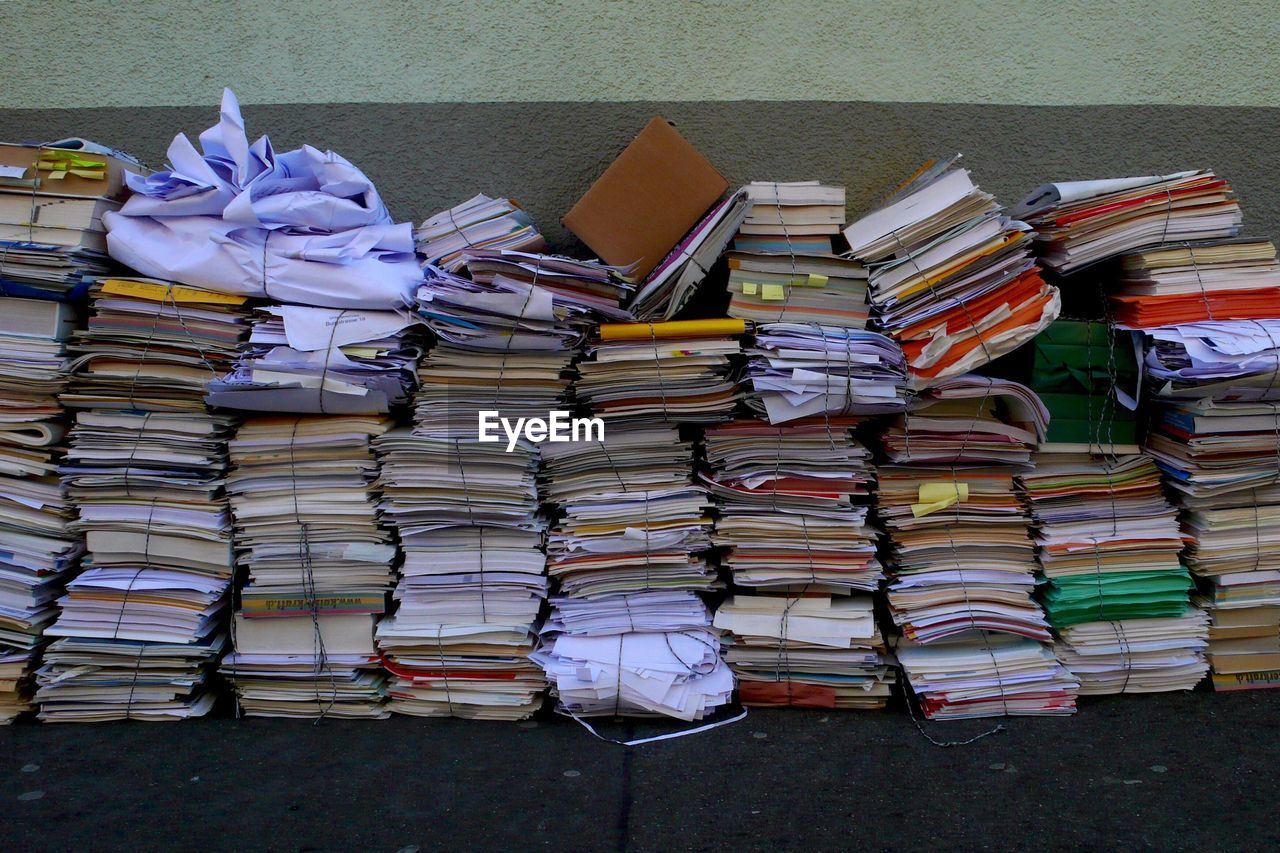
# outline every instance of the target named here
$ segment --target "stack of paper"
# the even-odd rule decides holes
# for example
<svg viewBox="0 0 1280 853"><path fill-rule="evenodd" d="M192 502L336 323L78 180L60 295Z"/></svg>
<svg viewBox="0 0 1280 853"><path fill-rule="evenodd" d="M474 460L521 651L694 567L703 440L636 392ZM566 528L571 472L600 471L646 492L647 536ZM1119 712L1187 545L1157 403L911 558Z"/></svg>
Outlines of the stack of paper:
<svg viewBox="0 0 1280 853"><path fill-rule="evenodd" d="M1184 542L1175 510L1164 500L1158 468L1146 456L1102 457L1079 454L1041 454L1034 470L1019 477L1036 526L1034 537L1045 585L1042 596L1049 621L1061 638L1057 653L1089 694L1189 689L1204 675L1205 622L1188 603L1192 580L1178 558Z"/></svg>
<svg viewBox="0 0 1280 853"><path fill-rule="evenodd" d="M867 522L871 488L875 476L867 449L849 434L856 421L833 419L830 423L803 421L780 428L756 421L738 421L706 429L705 456L709 471L699 476L717 502L718 514L712 541L723 550L722 564L731 570L735 586L803 590L807 593L875 592L884 576L876 559L877 531Z"/></svg>
<svg viewBox="0 0 1280 853"><path fill-rule="evenodd" d="M66 423L57 396L69 377L65 343L75 325L75 314L65 303L0 296L0 722L7 722L30 705L30 672L37 660L44 630L57 614L54 604L84 547L79 537L67 527L74 516L56 471Z"/></svg>
<svg viewBox="0 0 1280 853"><path fill-rule="evenodd" d="M741 190L716 205L648 276L641 284L629 308L640 320L672 320L691 299L751 209L751 203L746 190Z"/></svg>
<svg viewBox="0 0 1280 853"><path fill-rule="evenodd" d="M1207 321L1155 328L1146 331L1150 341L1145 354L1145 368L1155 394L1161 397L1185 399L1203 398L1254 400L1280 398L1280 319L1258 319L1243 321Z"/></svg>
<svg viewBox="0 0 1280 853"><path fill-rule="evenodd" d="M719 638L708 629L667 632L639 631L601 635L556 634L532 656L544 668L564 711L575 716L668 716L687 721L699 720L730 701L734 688L733 674L720 656Z"/></svg>
<svg viewBox="0 0 1280 853"><path fill-rule="evenodd" d="M427 266L426 278L417 295L417 310L437 341L420 365L414 424L417 432L476 438L480 411L490 411L513 420L534 417L546 419L550 410L563 408L568 392L571 362L596 317L615 318L620 314L617 304L624 289L616 271L598 264L519 253L467 255L474 281Z"/></svg>
<svg viewBox="0 0 1280 853"><path fill-rule="evenodd" d="M248 619L238 613L234 618L234 641L236 649L225 658L220 672L233 680L239 707L246 715L291 718L385 719L390 716L383 701L387 678L378 666L378 657L373 642L373 626L377 616L357 613L319 615L315 620L286 618Z"/></svg>
<svg viewBox="0 0 1280 853"><path fill-rule="evenodd" d="M536 448L523 441L509 453L503 444L415 435L397 429L378 438L374 445L381 463L382 517L398 531L404 559L394 597L399 607L377 626L377 644L393 677L388 689L390 711L419 716L454 716L476 719L522 719L537 711L546 685L541 669L529 660L535 641L534 630L546 592L545 558L540 546L544 524L538 513Z"/></svg>
<svg viewBox="0 0 1280 853"><path fill-rule="evenodd" d="M704 554L710 547L710 501L704 489L693 481L693 448L673 426L608 429L603 440L542 444L541 499L554 506L559 519L548 534L548 575L557 581L558 597L534 659L544 668L563 711L574 715L665 714L687 720L697 719L731 698L734 678L720 657L707 611L692 599L697 592L717 589L720 585Z"/></svg>
<svg viewBox="0 0 1280 853"><path fill-rule="evenodd" d="M411 333L418 322L408 313L283 305L258 308L249 338L232 373L209 384L209 405L243 410L333 414L383 414L408 402L416 382L416 370L422 347Z"/></svg>
<svg viewBox="0 0 1280 853"><path fill-rule="evenodd" d="M463 252L468 249L538 251L545 249L546 243L530 216L522 210L517 202L504 198L496 199L481 194L428 218L413 232L418 252L430 265L455 273L466 261Z"/></svg>
<svg viewBox="0 0 1280 853"><path fill-rule="evenodd" d="M756 182L745 188L752 201L751 211L726 258L729 269L730 316L760 322L814 323L851 329L864 329L868 318L866 268L857 261L834 254L831 236L839 233L845 222L845 189L813 182L783 183Z"/></svg>
<svg viewBox="0 0 1280 853"><path fill-rule="evenodd" d="M712 590L719 585L701 552L710 547L710 502L705 489L693 482L691 443L680 439L677 428L660 426L640 429L608 429L604 441L543 444L541 448L543 464L540 498L557 506L561 513L548 538L548 571L563 595L589 598L642 591L679 589Z"/></svg>
<svg viewBox="0 0 1280 853"><path fill-rule="evenodd" d="M201 155L183 133L175 137L168 150L169 169L144 177L132 173L124 177L133 194L118 212L104 212L110 257L142 274L214 291L289 303L337 308L394 308L407 304L421 279L410 223L394 223L370 179L339 155L309 147L277 154L266 135L250 144L236 98L224 89L219 123L200 134Z"/></svg>
<svg viewBox="0 0 1280 853"><path fill-rule="evenodd" d="M984 632L971 642L930 644L900 643L895 650L912 690L919 698L923 712L929 719L963 719L989 716L1068 715L1075 713L1078 684L1070 672L1057 661L1051 647L1026 639Z"/></svg>
<svg viewBox="0 0 1280 853"><path fill-rule="evenodd" d="M230 417L199 412L173 412L98 408L78 411L62 473L79 517L73 528L84 533L87 551L83 572L68 584L58 620L46 630L49 636L63 638L50 645L37 678L41 720L92 721L123 718L170 719L204 715L213 705L213 697L203 689L205 678L226 646L226 605L234 569L230 520L223 488L227 437L234 423Z"/></svg>
<svg viewBox="0 0 1280 853"><path fill-rule="evenodd" d="M1158 247L1124 256L1118 290L1112 297L1115 321L1124 328L1145 329L1208 321L1256 320L1275 317L1280 296L1280 268L1274 244L1270 240L1238 238L1234 239Z"/></svg>
<svg viewBox="0 0 1280 853"><path fill-rule="evenodd" d="M232 469L227 476L239 562L247 571L247 584L239 594L240 610L235 638L238 656L227 672L233 676L246 671L255 673L249 687L236 681L245 712L300 716L328 715L332 702L345 705L344 715L376 714L372 707L382 700L374 688L381 676L353 671L378 667L374 658L352 663L362 650L334 652L346 656L331 662L325 638L325 621L358 615L366 623L384 612L396 551L391 535L381 527L371 488L379 472L370 442L388 430L388 421L372 416L266 417L245 421L229 444ZM271 689L256 692L260 681L271 676L253 668L254 664L275 665L243 656L272 654L301 656ZM249 648L240 643L246 623L262 643ZM338 689L353 679L361 686L358 698ZM306 638L312 639L306 655L295 647ZM283 648L272 648L269 640L279 633ZM273 704L262 706L257 701L268 697Z"/></svg>
<svg viewBox="0 0 1280 853"><path fill-rule="evenodd" d="M729 633L725 657L739 681L739 694L744 705L768 707L787 706L841 709L880 709L885 706L895 679L886 657L883 639L875 620L871 597L834 598L829 596L734 595L717 609L714 625Z"/></svg>
<svg viewBox="0 0 1280 853"><path fill-rule="evenodd" d="M1212 607L1207 612L1210 618L1208 656L1212 666L1212 683L1215 690L1239 690L1280 687L1280 606L1240 607Z"/></svg>
<svg viewBox="0 0 1280 853"><path fill-rule="evenodd" d="M1021 465L1030 462L1035 448L1046 437L1049 415L1039 397L1026 386L1007 380L971 375L946 380L915 400L910 411L893 421L880 437L886 454L894 463L915 464L980 464L991 463Z"/></svg>
<svg viewBox="0 0 1280 853"><path fill-rule="evenodd" d="M1015 469L1008 467L879 467L879 517L886 527L890 544L888 601L895 622L909 640L927 643L980 629L1003 631L1046 642L1051 639L1043 614L1031 597L1035 587L1035 551L1028 535L1028 515L1014 488Z"/></svg>
<svg viewBox="0 0 1280 853"><path fill-rule="evenodd" d="M246 297L213 292L149 279L115 278L95 283L90 292L90 312L85 330L77 334L71 348L75 374L68 392L62 398L65 405L75 407L120 406L151 411L205 411L204 394L209 383L231 368L237 353L237 346L248 329Z"/></svg>
<svg viewBox="0 0 1280 853"><path fill-rule="evenodd" d="M1060 630L1061 640L1056 649L1059 659L1079 681L1081 695L1164 692L1193 689L1210 669L1204 653L1209 637L1208 615L1199 608L1185 606L1179 613L1165 617L1082 622Z"/></svg>
<svg viewBox="0 0 1280 853"><path fill-rule="evenodd" d="M882 414L902 411L906 405L906 364L901 348L888 337L874 332L830 326L778 323L756 327L753 343L747 350L749 357L746 373L752 392L746 400L752 410L775 425L802 418Z"/></svg>
<svg viewBox="0 0 1280 853"><path fill-rule="evenodd" d="M981 366L1029 341L1060 313L1059 291L1044 282L1031 256L1031 228L1005 214L992 196L976 187L956 159L924 167L880 207L849 225L844 232L852 255L870 266L870 299L880 327L902 344L910 369L912 387L921 388Z"/></svg>
<svg viewBox="0 0 1280 853"><path fill-rule="evenodd" d="M1167 175L1052 183L1037 188L1010 213L1032 224L1042 265L1063 274L1127 251L1167 243L1228 237L1237 234L1243 217L1229 185L1210 170L1191 170Z"/></svg>
<svg viewBox="0 0 1280 853"><path fill-rule="evenodd" d="M737 336L746 332L743 320L718 319L660 323L604 324L599 327L599 339L587 347L588 359L578 365L581 376L574 386L578 400L607 422L652 423L713 423L730 419L741 394L731 372L731 357L741 352Z"/></svg>
<svg viewBox="0 0 1280 853"><path fill-rule="evenodd" d="M127 155L81 140L65 140L45 146L0 144L0 295L72 301L82 299L93 277L109 274L114 269L106 254L104 214L117 210L126 193L124 174L144 172L143 167Z"/></svg>

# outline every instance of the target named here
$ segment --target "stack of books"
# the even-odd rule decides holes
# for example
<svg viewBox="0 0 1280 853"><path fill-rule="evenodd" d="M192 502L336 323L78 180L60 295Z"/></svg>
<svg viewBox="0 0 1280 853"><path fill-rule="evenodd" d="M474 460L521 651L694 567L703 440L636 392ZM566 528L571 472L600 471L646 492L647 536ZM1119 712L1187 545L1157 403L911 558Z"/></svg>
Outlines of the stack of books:
<svg viewBox="0 0 1280 853"><path fill-rule="evenodd" d="M366 717L382 715L384 681L372 644L374 623L384 613L397 553L392 535L381 526L373 488L379 472L371 442L389 429L389 422L377 416L263 417L245 421L229 444L231 469L227 476L239 564L245 568L247 583L240 592L234 637L236 649L222 670L233 679L242 710L249 715ZM340 646L331 651L327 637L331 630Z"/></svg>
<svg viewBox="0 0 1280 853"><path fill-rule="evenodd" d="M924 166L879 208L854 221L843 231L852 255L873 268L869 278L870 299L879 326L901 344L908 360L912 387L923 388L981 366L1028 342L1058 316L1061 305L1058 290L1044 282L1031 256L1031 228L1007 215L992 196L978 188L956 159Z"/></svg>
<svg viewBox="0 0 1280 853"><path fill-rule="evenodd" d="M75 325L75 315L67 304L44 300L0 297L0 724L31 708L32 674L44 641L44 630L57 614L55 603L83 550L82 540L68 527L74 516L57 472L66 425L57 395L65 386L69 375L65 343Z"/></svg>
<svg viewBox="0 0 1280 853"><path fill-rule="evenodd" d="M429 264L454 273L466 263L464 252L468 250L511 250L536 252L545 248L546 243L530 216L515 201L504 198L496 199L480 194L453 207L429 217L413 232L418 254Z"/></svg>
<svg viewBox="0 0 1280 853"><path fill-rule="evenodd" d="M503 444L413 434L406 430L393 430L374 442L381 466L382 516L397 532L404 557L394 595L396 610L379 624L375 639L392 678L388 687L389 711L418 716L452 716L476 719L523 719L538 710L546 684L541 669L528 658L535 646L535 630L547 584L541 541L545 524L539 513L536 448L523 440L509 452Z"/></svg>
<svg viewBox="0 0 1280 853"><path fill-rule="evenodd" d="M1066 182L1046 184L1031 192L1011 213L1033 226L1041 264L1058 273L1069 273L1111 257L1137 249L1169 243L1231 237L1238 233L1243 217L1229 184L1209 170L1190 170L1167 175Z"/></svg>
<svg viewBox="0 0 1280 853"><path fill-rule="evenodd" d="M84 141L68 140L45 146L0 144L0 295L71 301L81 300L95 277L107 275L116 267L107 256L104 214L117 210L126 194L125 173L145 173L145 168L129 156Z"/></svg>
<svg viewBox="0 0 1280 853"><path fill-rule="evenodd" d="M125 397L116 407L78 410L62 472L79 518L72 528L85 535L84 571L68 584L58 620L46 630L54 638L37 677L41 719L52 721L97 721L113 719L172 719L204 715L214 706L214 695L205 689L206 678L227 646L226 611L234 568L230 521L223 486L226 464L226 443L234 422L230 417L194 411L137 411ZM156 398L191 403L191 397L157 382Z"/></svg>
<svg viewBox="0 0 1280 853"><path fill-rule="evenodd" d="M732 373L733 359L741 352L738 337L746 331L744 321L725 319L655 323L604 324L599 327L599 337L586 348L586 359L578 364L580 375L574 386L577 400L606 422L707 424L729 420L741 394Z"/></svg>
<svg viewBox="0 0 1280 853"><path fill-rule="evenodd" d="M1035 469L1018 478L1034 518L1037 553L1044 582L1042 599L1051 625L1060 637L1057 655L1080 681L1082 695L1191 689L1208 671L1203 654L1207 639L1207 620L1189 601L1192 580L1178 558L1184 544L1176 513L1163 496L1159 469L1145 456L1106 457L1083 454L1040 454Z"/></svg>

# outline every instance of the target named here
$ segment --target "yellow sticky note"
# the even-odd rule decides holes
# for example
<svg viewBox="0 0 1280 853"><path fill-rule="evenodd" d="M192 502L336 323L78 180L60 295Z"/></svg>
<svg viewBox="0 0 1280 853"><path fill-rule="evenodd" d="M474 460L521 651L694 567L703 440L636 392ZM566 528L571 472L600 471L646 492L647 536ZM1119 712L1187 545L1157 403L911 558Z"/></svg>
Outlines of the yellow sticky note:
<svg viewBox="0 0 1280 853"><path fill-rule="evenodd" d="M785 290L783 286L778 284L764 284L762 287L762 299L766 301L783 301L785 298Z"/></svg>
<svg viewBox="0 0 1280 853"><path fill-rule="evenodd" d="M121 279L110 279L102 282L102 293L124 296L160 302L193 303L236 305L242 304L247 300L244 296L210 291L178 285L171 285L155 282Z"/></svg>
<svg viewBox="0 0 1280 853"><path fill-rule="evenodd" d="M753 282L742 282L742 290L745 295L756 295L758 292L758 285Z"/></svg>
<svg viewBox="0 0 1280 853"><path fill-rule="evenodd" d="M912 505L913 517L920 517L944 509L969 498L969 487L967 483L945 482L929 482L921 485L919 489L918 502Z"/></svg>
<svg viewBox="0 0 1280 853"><path fill-rule="evenodd" d="M828 276L812 273L808 275L808 286L821 288L826 286L829 280Z"/></svg>

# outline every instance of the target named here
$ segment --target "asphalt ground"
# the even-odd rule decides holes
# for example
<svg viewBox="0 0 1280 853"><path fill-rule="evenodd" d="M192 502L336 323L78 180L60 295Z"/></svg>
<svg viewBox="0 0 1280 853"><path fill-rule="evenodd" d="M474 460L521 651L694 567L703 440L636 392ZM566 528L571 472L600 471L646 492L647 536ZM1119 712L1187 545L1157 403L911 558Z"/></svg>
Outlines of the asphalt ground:
<svg viewBox="0 0 1280 853"><path fill-rule="evenodd" d="M0 837L5 850L361 850L386 851L554 849L660 851L676 850L997 849L1263 849L1280 845L1277 810L1280 770L1280 691L1087 698L1073 718L1013 718L1003 731L965 746L938 748L923 737L904 712L752 711L746 720L698 735L628 749L596 740L573 721L548 715L521 725L395 717L385 721L306 721L218 718L168 724L132 722L90 725L18 724L2 731ZM960 740L990 729L994 720L923 723L935 740ZM661 723L608 721L601 730L619 739L671 730Z"/></svg>

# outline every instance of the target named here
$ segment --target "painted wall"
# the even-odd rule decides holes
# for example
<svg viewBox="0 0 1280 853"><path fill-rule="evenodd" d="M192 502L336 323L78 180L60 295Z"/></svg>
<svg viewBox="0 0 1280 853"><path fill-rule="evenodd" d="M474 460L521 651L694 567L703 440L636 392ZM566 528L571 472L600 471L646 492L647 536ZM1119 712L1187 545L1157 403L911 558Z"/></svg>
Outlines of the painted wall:
<svg viewBox="0 0 1280 853"><path fill-rule="evenodd" d="M17 0L0 4L0 49L5 69L0 106L12 108L205 104L213 102L222 85L232 85L245 103L302 103L704 100L806 100L1073 105L1100 104L1280 105L1280 54L1275 0L880 0L876 2L721 0L417 0L283 0L181 0L121 3L116 0Z"/></svg>
<svg viewBox="0 0 1280 853"><path fill-rule="evenodd" d="M1280 132L1280 18L1271 2L937 2L606 2L602 0L342 3L331 0L268 3L219 0L130 3L19 0L1 4L0 139L43 140L76 134L121 147L158 166L174 133L194 135L215 122L221 86L230 84L243 100L250 136L268 132L279 149L308 143L340 152L371 174L397 218L418 220L478 192L511 195L525 204L557 245L573 247L557 220L652 114L667 115L732 181L818 179L848 186L851 215L865 209L924 159L962 151L980 183L1009 203L1045 180L1140 174L1210 165L1233 182L1243 202L1247 234L1280 233L1275 142Z"/></svg>

